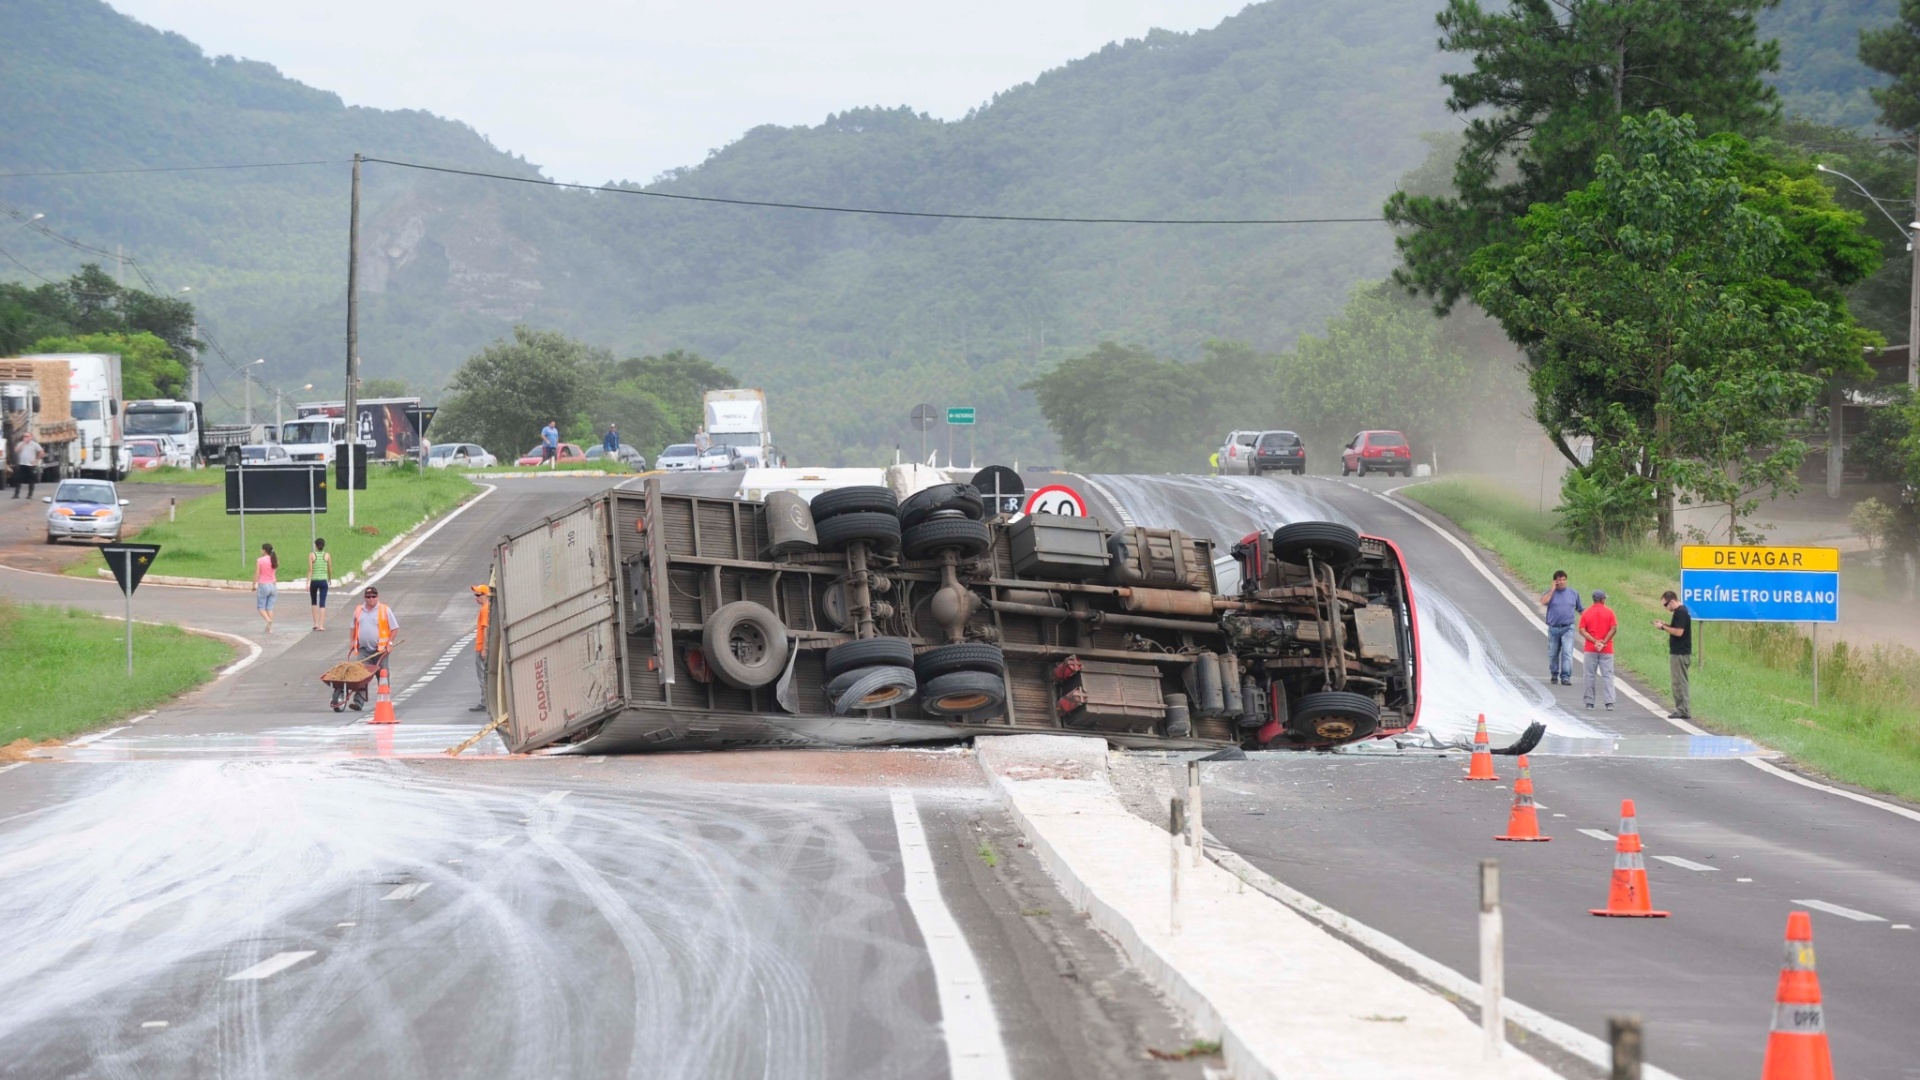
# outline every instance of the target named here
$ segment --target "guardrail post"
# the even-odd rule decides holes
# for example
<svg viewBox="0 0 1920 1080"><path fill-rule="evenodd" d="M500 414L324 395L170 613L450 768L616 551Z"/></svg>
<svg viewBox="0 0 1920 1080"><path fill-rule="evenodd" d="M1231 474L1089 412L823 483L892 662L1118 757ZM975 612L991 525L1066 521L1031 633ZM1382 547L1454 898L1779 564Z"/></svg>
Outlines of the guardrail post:
<svg viewBox="0 0 1920 1080"><path fill-rule="evenodd" d="M1181 891L1181 880L1183 868L1182 849L1182 835L1185 830L1184 802L1179 796L1171 798L1169 832L1170 846L1170 934L1177 936L1182 932Z"/></svg>
<svg viewBox="0 0 1920 1080"><path fill-rule="evenodd" d="M1483 859L1480 863L1480 979L1482 991L1481 1006L1486 1058L1495 1060L1501 1056L1504 1045L1504 1023L1502 1012L1504 993L1504 938L1499 896L1499 872L1497 859Z"/></svg>
<svg viewBox="0 0 1920 1080"><path fill-rule="evenodd" d="M1203 826L1202 822L1203 806L1199 760L1188 761L1188 781L1187 804L1189 811L1189 833L1190 861L1195 867L1199 866L1203 857Z"/></svg>

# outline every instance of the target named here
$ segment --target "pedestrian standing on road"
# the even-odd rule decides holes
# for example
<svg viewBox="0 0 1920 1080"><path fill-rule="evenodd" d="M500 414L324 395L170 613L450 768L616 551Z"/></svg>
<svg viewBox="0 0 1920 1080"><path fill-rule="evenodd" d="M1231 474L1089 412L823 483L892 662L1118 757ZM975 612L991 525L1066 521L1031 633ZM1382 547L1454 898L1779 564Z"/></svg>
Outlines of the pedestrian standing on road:
<svg viewBox="0 0 1920 1080"><path fill-rule="evenodd" d="M1544 606L1548 633L1550 683L1571 686L1572 650L1568 640L1584 607L1577 591L1569 587L1567 571L1557 570L1553 573L1551 589L1540 595L1538 602Z"/></svg>
<svg viewBox="0 0 1920 1080"><path fill-rule="evenodd" d="M277 595L277 578L278 558L271 543L262 543L261 548L262 554L256 561L255 585L256 589L256 607L264 622L264 633L272 633L275 603Z"/></svg>
<svg viewBox="0 0 1920 1080"><path fill-rule="evenodd" d="M610 424L602 443L605 454L610 458L617 454L620 444L620 440L617 430L617 425Z"/></svg>
<svg viewBox="0 0 1920 1080"><path fill-rule="evenodd" d="M475 636L475 666L480 688L480 701L468 711L483 711L487 710L486 695L487 672L486 663L486 647L491 605L491 590L489 584L471 586L478 607Z"/></svg>
<svg viewBox="0 0 1920 1080"><path fill-rule="evenodd" d="M550 420L548 424L541 429L541 465L551 460L557 470L558 458L558 441L559 437L556 421Z"/></svg>
<svg viewBox="0 0 1920 1080"><path fill-rule="evenodd" d="M326 613L332 568L331 553L327 552L325 538L316 538L309 556L308 582L313 631L320 632L325 630Z"/></svg>
<svg viewBox="0 0 1920 1080"><path fill-rule="evenodd" d="M398 626L397 619L389 607L380 601L377 587L369 586L363 594L364 604L354 609L349 640L348 657L376 668L386 668ZM367 692L364 686L353 692L349 707L357 711L364 707ZM336 694L336 709L339 702Z"/></svg>
<svg viewBox="0 0 1920 1080"><path fill-rule="evenodd" d="M16 499L20 497L20 489L24 483L27 490L27 498L32 500L44 457L44 451L31 432L26 432L18 442L12 460L13 467L12 484L13 488L12 497Z"/></svg>
<svg viewBox="0 0 1920 1080"><path fill-rule="evenodd" d="M1674 709L1670 719L1691 719L1690 706L1690 669L1692 657L1691 614L1673 590L1662 593L1662 605L1669 613L1669 621L1654 620L1653 626L1669 635L1669 660Z"/></svg>
<svg viewBox="0 0 1920 1080"><path fill-rule="evenodd" d="M1601 691L1600 697L1607 710L1613 710L1615 702L1614 669L1614 638L1618 627L1616 615L1606 603L1607 592L1597 589L1591 593L1592 605L1579 617L1578 631L1584 644L1584 701L1586 708L1592 709L1596 701L1596 679Z"/></svg>
<svg viewBox="0 0 1920 1080"><path fill-rule="evenodd" d="M712 445L711 437L702 426L696 428L693 440L697 454L704 454Z"/></svg>

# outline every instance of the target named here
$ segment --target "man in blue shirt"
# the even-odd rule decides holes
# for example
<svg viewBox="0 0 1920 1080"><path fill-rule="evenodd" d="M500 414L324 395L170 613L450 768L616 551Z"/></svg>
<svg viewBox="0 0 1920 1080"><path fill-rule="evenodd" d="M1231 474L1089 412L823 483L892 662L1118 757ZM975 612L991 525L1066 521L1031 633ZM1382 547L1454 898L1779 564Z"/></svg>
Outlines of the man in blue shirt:
<svg viewBox="0 0 1920 1080"><path fill-rule="evenodd" d="M552 460L557 468L558 433L556 423L550 420L548 425L541 429L541 463Z"/></svg>
<svg viewBox="0 0 1920 1080"><path fill-rule="evenodd" d="M1538 602L1545 606L1545 617L1548 628L1549 660L1549 681L1571 686L1572 653L1567 641L1580 614L1584 609L1578 591L1569 587L1567 573L1563 570L1555 570L1551 589L1540 595Z"/></svg>
<svg viewBox="0 0 1920 1080"><path fill-rule="evenodd" d="M603 448L606 455L610 458L617 454L620 445L620 441L617 431L617 425L611 423L603 439Z"/></svg>

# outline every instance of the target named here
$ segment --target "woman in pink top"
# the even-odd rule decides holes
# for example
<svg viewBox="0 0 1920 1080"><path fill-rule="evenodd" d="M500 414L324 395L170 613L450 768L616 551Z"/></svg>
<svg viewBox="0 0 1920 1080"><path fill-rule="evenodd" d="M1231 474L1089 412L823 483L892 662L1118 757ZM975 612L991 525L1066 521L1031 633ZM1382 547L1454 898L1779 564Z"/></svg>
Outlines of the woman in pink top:
<svg viewBox="0 0 1920 1080"><path fill-rule="evenodd" d="M263 553L257 560L255 577L256 593L256 606L265 623L265 633L272 633L274 606L277 594L277 577L278 559L271 543L264 543L260 546Z"/></svg>

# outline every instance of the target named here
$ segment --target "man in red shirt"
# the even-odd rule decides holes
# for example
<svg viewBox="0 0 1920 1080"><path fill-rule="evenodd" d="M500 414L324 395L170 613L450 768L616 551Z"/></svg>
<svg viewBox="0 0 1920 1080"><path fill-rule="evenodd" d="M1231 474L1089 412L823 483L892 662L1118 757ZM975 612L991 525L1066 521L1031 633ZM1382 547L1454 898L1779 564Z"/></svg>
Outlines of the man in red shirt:
<svg viewBox="0 0 1920 1080"><path fill-rule="evenodd" d="M1607 710L1612 710L1615 702L1614 673L1614 639L1618 626L1616 615L1606 603L1607 593L1597 589L1592 592L1592 605L1582 614L1578 623L1578 632L1584 645L1584 699L1586 708L1591 709L1595 706L1597 679L1603 692L1601 696Z"/></svg>

